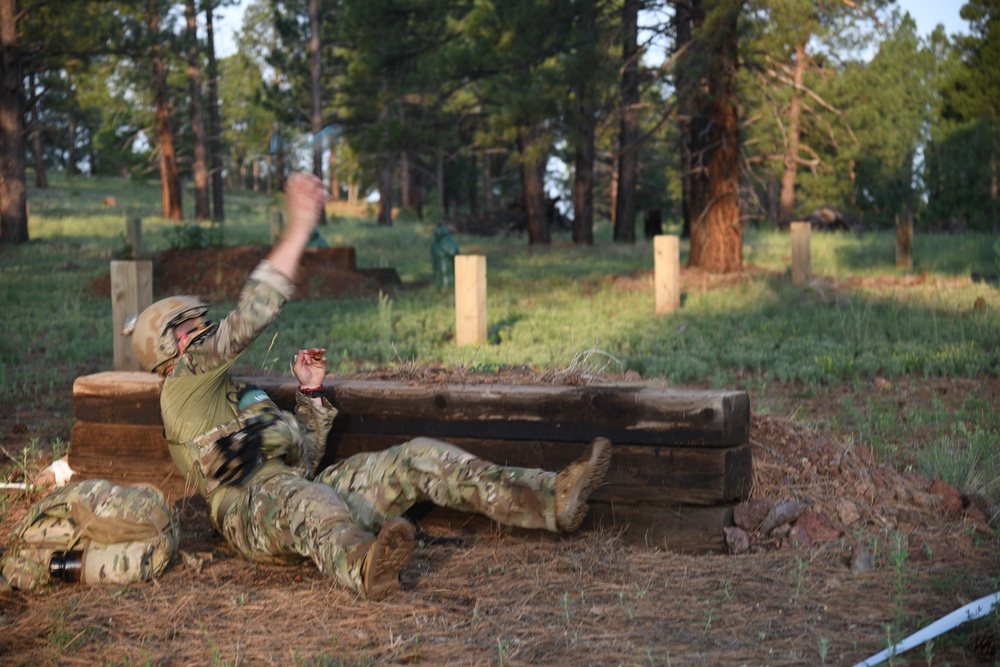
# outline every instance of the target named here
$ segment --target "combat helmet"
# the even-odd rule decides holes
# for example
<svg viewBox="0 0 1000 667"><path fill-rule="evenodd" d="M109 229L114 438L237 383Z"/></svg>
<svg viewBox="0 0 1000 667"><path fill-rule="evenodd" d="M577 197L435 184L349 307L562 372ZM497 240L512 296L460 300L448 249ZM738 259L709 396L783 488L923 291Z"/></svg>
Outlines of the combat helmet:
<svg viewBox="0 0 1000 667"><path fill-rule="evenodd" d="M185 295L169 297L156 302L137 315L128 319L122 331L122 335L131 336L134 350L138 361L145 370L160 373L163 366L174 360L180 355L176 339L172 331L175 326L190 319L204 316L208 310L207 304L196 296Z"/></svg>

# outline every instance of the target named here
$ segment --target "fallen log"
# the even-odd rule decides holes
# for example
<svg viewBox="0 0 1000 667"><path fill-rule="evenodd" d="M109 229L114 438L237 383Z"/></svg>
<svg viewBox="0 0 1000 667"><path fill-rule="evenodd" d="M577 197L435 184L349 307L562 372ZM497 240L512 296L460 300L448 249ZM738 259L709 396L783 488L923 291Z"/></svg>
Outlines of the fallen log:
<svg viewBox="0 0 1000 667"><path fill-rule="evenodd" d="M636 385L598 385L581 387L485 384L413 385L397 382L329 378L325 383L326 395L340 411L328 439L324 465L357 453L382 449L421 435L449 441L487 459L510 465L558 469L576 458L588 442L599 435L613 440L614 459L605 484L593 497L588 525L615 526L631 541L686 551L721 551L725 546L723 527L732 523L732 506L749 496L752 474L752 458L749 443L749 402L745 392L677 390ZM163 380L149 373L106 372L78 378L74 385L74 415L77 421L71 435L70 465L81 477L102 477L113 481L154 483L176 500L190 493L171 462L163 441L158 399ZM288 378L243 376L236 381L254 384L268 392L279 406L290 410L294 403L295 382ZM427 515L428 522L440 519L454 526L455 515L435 509ZM461 525L482 525L465 517Z"/></svg>

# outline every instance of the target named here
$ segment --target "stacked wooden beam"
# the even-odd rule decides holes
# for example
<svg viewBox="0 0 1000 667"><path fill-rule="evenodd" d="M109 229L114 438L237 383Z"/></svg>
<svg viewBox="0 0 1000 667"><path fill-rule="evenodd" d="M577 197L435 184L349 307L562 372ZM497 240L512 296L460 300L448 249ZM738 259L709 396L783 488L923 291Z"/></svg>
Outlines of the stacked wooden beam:
<svg viewBox="0 0 1000 667"><path fill-rule="evenodd" d="M580 387L486 384L427 386L385 381L327 379L327 396L340 410L327 444L326 464L359 452L378 450L421 435L446 440L497 463L556 470L575 459L590 440L601 435L614 442L612 466L605 485L594 495L589 524L618 528L632 541L687 551L721 551L724 547L723 526L731 524L734 504L749 497L752 475L752 460L749 442L749 400L743 391L692 391L634 385L600 385ZM156 483L175 499L185 494L184 482L174 470L161 437L158 401L161 380L152 374L109 372L79 378L74 385L74 408L77 421L72 433L70 464L81 476ZM264 388L281 407L292 408L296 384L290 378L238 378ZM435 509L429 516L454 522L457 518Z"/></svg>

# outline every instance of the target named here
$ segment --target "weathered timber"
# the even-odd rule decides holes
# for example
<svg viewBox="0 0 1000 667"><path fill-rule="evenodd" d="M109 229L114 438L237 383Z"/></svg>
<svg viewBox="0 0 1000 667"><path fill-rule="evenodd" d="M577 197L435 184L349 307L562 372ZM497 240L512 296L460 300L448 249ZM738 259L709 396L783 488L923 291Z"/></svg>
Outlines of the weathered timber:
<svg viewBox="0 0 1000 667"><path fill-rule="evenodd" d="M724 449L715 448L657 447L613 444L613 464L603 486L594 496L610 503L664 505L679 504L709 505L748 497L752 480L751 451L749 445ZM539 440L507 440L492 438L460 438L446 440L486 460L506 465L558 470L579 457L587 442L554 442ZM417 433L394 436L334 432L328 440L324 466L356 454L381 450L425 434Z"/></svg>
<svg viewBox="0 0 1000 667"><path fill-rule="evenodd" d="M749 403L745 393L674 390L641 385L605 385L581 387L522 385L460 385L416 386L398 382L327 379L327 397L341 410L328 440L324 465L364 452L380 450L422 435L449 441L477 455L502 464L557 470L576 458L591 439L602 435L614 442L614 461L604 485L594 494L589 525L615 526L624 530L627 540L688 551L714 551L724 549L722 526L731 524L732 505L748 496L752 478L752 458L749 443ZM106 372L79 378L74 385L74 414L78 421L73 430L70 463L81 477L100 477L130 483L141 481L156 484L175 500L192 493L175 470L163 441L159 407L160 377L145 373ZM236 381L261 386L284 409L294 406L295 381L279 377L240 377ZM425 519L433 525L486 525L473 517L435 509Z"/></svg>
<svg viewBox="0 0 1000 667"><path fill-rule="evenodd" d="M153 483L163 488L172 486L171 477L182 483L163 439L161 426L78 422L74 424L71 434L70 466L80 478L102 478L130 484L139 481Z"/></svg>
<svg viewBox="0 0 1000 667"><path fill-rule="evenodd" d="M102 423L117 423L139 425L162 425L159 402L163 379L152 373L138 371L134 372L105 372L79 377L74 381L73 390L74 418L79 421Z"/></svg>
<svg viewBox="0 0 1000 667"><path fill-rule="evenodd" d="M750 403L745 392L680 390L631 385L597 385L581 387L485 384L471 385L415 386L397 382L327 379L327 396L342 412L334 426L353 432L390 434L415 432L438 438L478 435L508 439L533 439L567 442L588 441L600 435L617 443L703 447L730 447L748 443ZM281 378L244 378L268 392L279 405L292 403L296 384Z"/></svg>

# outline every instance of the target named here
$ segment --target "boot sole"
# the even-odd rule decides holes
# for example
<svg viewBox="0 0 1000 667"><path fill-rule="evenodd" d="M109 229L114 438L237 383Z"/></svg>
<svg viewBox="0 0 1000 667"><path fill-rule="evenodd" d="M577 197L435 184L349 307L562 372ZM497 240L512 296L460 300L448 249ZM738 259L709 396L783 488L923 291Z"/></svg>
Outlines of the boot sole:
<svg viewBox="0 0 1000 667"><path fill-rule="evenodd" d="M591 444L591 449L586 471L573 486L566 498L564 509L557 518L557 524L560 529L566 532L572 532L578 529L589 510L587 499L602 483L610 467L611 451L611 442L605 438L597 438Z"/></svg>
<svg viewBox="0 0 1000 667"><path fill-rule="evenodd" d="M365 579L365 595L368 600L380 601L401 591L399 575L408 563L412 555L414 547L414 527L403 518L394 518L385 523L378 535L372 549Z"/></svg>

